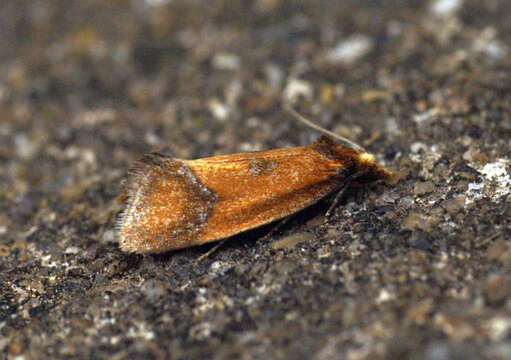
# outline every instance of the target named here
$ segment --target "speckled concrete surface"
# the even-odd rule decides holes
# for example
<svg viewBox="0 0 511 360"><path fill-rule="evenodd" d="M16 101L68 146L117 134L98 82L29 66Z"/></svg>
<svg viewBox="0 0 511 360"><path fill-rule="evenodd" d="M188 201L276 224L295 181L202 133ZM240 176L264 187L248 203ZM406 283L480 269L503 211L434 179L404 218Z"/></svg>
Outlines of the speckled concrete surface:
<svg viewBox="0 0 511 360"><path fill-rule="evenodd" d="M511 175L510 171L511 137L511 3L506 1L445 0L427 1L294 1L256 0L247 2L158 0L134 1L10 1L0 3L0 359L126 358L137 359L239 358L244 359L511 359ZM329 198L299 214L267 242L262 238L272 227L265 227L232 238L203 262L196 261L212 244L156 256L127 255L119 251L114 225L122 205L117 201L129 165L150 150L159 149L182 159L307 144L319 136L281 111L281 99L293 100L300 111L320 124L363 144L402 179L394 187L377 184L351 189L326 226L323 221Z"/></svg>

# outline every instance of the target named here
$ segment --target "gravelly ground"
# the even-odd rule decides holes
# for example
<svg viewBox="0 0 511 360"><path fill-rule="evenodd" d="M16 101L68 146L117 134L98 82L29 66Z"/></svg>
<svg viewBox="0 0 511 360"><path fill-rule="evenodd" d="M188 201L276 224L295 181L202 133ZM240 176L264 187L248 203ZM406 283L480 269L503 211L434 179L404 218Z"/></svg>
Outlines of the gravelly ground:
<svg viewBox="0 0 511 360"><path fill-rule="evenodd" d="M0 359L112 358L373 359L394 358L435 359L511 359L511 173L511 43L510 2L457 0L376 2L370 1L290 1L262 0L246 2L212 1L3 1L0 10ZM117 200L129 165L151 149L160 149L183 159L312 143L319 134L298 124L281 110L281 99L295 101L300 111L324 126L367 146L388 168L399 171L401 181L392 187L378 184L352 189L326 227L322 223L329 199L299 214L268 242L262 239L271 226L236 236L200 264L196 261L212 244L156 256L129 255L119 251L114 225L122 206Z"/></svg>

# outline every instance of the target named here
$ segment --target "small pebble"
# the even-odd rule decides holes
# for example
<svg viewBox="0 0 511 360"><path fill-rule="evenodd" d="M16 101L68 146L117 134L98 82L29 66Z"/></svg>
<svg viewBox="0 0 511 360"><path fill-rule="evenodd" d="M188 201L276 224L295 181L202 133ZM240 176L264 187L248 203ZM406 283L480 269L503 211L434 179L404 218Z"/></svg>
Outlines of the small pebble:
<svg viewBox="0 0 511 360"><path fill-rule="evenodd" d="M431 182L428 181L424 182L419 182L414 185L414 194L419 196L422 195L433 192L435 188L434 184Z"/></svg>
<svg viewBox="0 0 511 360"><path fill-rule="evenodd" d="M300 232L302 233L291 234L293 235L286 236L276 241L273 241L270 246L273 250L288 249L293 248L297 244L303 242L307 242L311 241L314 237L314 235L308 232Z"/></svg>

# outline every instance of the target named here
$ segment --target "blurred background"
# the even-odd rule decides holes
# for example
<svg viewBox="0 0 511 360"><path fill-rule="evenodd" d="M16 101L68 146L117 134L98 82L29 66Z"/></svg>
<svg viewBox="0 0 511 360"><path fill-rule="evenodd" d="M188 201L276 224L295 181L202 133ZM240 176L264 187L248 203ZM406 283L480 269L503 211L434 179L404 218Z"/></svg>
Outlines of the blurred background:
<svg viewBox="0 0 511 360"><path fill-rule="evenodd" d="M11 1L0 2L0 344L1 358L18 359L45 358L309 358L320 359L409 358L434 359L469 358L511 359L510 194L511 2L503 0L295 1L264 0L242 1L157 0ZM260 241L261 233L243 235L199 265L195 260L210 247L194 248L159 256L140 257L119 252L114 220L123 206L117 200L129 166L147 152L157 149L182 159L309 144L319 136L282 111L282 101L289 101L309 119L367 147L386 166L399 172L401 181L391 188L378 185L350 194L329 226L320 226L327 202L291 223L291 235L270 243Z"/></svg>

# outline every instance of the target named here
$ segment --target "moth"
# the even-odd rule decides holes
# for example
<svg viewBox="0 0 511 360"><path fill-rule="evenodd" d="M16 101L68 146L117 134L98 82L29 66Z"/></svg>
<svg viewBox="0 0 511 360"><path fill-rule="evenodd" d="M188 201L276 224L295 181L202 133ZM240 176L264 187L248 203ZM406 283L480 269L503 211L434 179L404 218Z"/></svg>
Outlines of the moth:
<svg viewBox="0 0 511 360"><path fill-rule="evenodd" d="M287 217L317 202L332 192L342 193L352 182L365 183L381 180L388 182L392 176L391 172L378 164L374 156L368 153L359 146L341 137L342 141L347 141L352 146L338 145L329 135L323 135L311 145L296 147L209 157L192 160L177 159L157 153L148 154L131 169L126 188L127 194L126 206L118 222L119 243L122 251L138 253L159 253L225 239L232 236Z"/></svg>

